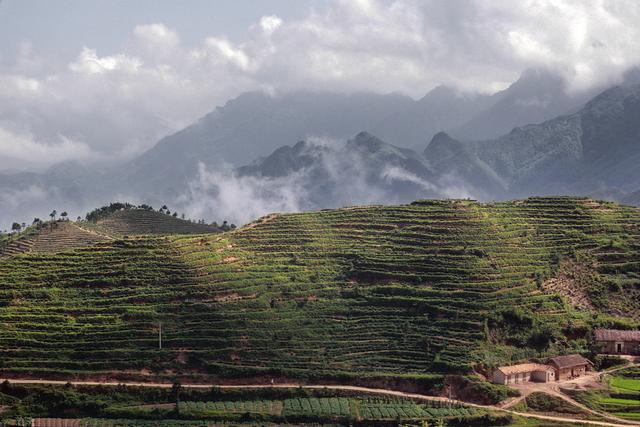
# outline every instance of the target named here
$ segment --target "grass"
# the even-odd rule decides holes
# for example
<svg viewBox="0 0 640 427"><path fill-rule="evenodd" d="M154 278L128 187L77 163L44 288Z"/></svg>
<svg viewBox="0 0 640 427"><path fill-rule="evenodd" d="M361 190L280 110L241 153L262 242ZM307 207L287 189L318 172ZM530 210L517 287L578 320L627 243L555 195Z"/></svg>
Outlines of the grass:
<svg viewBox="0 0 640 427"><path fill-rule="evenodd" d="M28 253L0 258L0 373L26 376L164 378L224 379L289 377L305 381L327 380L379 386L406 387L438 393L447 374L469 375L475 365L490 366L566 352L587 352L590 328L597 324L597 313L626 312L633 323L640 318L640 233L639 209L572 198L534 198L521 201L485 204L462 200L417 202L411 205L362 207L273 216L231 233L192 235L133 235L53 253ZM590 298L595 312L574 309L568 296L543 287L568 261L587 272L576 285ZM161 323L163 347L158 349L158 330Z"/></svg>
<svg viewBox="0 0 640 427"><path fill-rule="evenodd" d="M636 392L640 391L640 379L633 378L617 377L613 377L610 382L610 385L615 388L627 390Z"/></svg>
<svg viewBox="0 0 640 427"><path fill-rule="evenodd" d="M518 409L526 411L530 410L535 412L565 414L573 416L585 415L583 410L555 396L540 392L535 392L526 397L526 398L522 403L522 407Z"/></svg>

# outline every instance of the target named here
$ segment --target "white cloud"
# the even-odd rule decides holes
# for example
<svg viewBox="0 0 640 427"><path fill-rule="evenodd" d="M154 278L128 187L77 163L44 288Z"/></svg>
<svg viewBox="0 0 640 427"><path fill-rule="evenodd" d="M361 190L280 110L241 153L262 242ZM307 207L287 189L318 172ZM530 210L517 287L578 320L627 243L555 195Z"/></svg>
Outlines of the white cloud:
<svg viewBox="0 0 640 427"><path fill-rule="evenodd" d="M226 61L234 65L241 71L250 71L251 69L250 58L242 49L235 46L229 41L223 38L214 37L210 37L205 40L205 48L206 50L201 57L213 58L214 60L221 59L225 62Z"/></svg>
<svg viewBox="0 0 640 427"><path fill-rule="evenodd" d="M73 141L59 134L55 141L50 143L33 140L33 136L17 134L0 127L0 152L2 155L0 158L0 170L13 168L17 165L27 165L32 169L41 169L51 164L67 160L86 160L91 158L92 154L90 148L85 144Z"/></svg>
<svg viewBox="0 0 640 427"><path fill-rule="evenodd" d="M112 56L98 57L95 49L84 47L76 61L69 65L70 70L77 73L94 74L99 74L118 70L133 73L137 72L143 64L140 59L122 54Z"/></svg>
<svg viewBox="0 0 640 427"><path fill-rule="evenodd" d="M278 29L283 23L282 19L275 15L269 15L267 16L263 16L260 20L260 26L263 31L268 34L272 33Z"/></svg>
<svg viewBox="0 0 640 427"><path fill-rule="evenodd" d="M166 48L171 48L175 47L179 44L180 40L178 33L174 30L169 28L161 23L153 23L155 24L141 25L136 26L134 30L134 36L144 43L151 45L160 45Z"/></svg>
<svg viewBox="0 0 640 427"><path fill-rule="evenodd" d="M143 23L132 29L131 40L118 52L99 52L89 45L62 64L48 62L37 55L37 46L22 44L14 64L0 64L0 126L33 136L34 141L59 141L58 134L86 144L98 157L118 159L130 157L152 146L162 136L180 129L240 92L252 89L263 89L275 92L302 89L390 92L400 91L418 98L441 82L467 90L493 91L514 80L524 68L542 66L561 72L574 90L618 81L624 71L640 63L640 3L635 0L526 0L518 2L507 0L332 0L324 9L310 11L304 18L283 20L276 15L266 15L250 28L244 41L231 40L220 34L211 34L195 45L185 46L176 30L161 23Z"/></svg>
<svg viewBox="0 0 640 427"><path fill-rule="evenodd" d="M9 74L5 75L0 75L0 97L27 96L37 95L41 87L40 82L36 79L20 75L12 75Z"/></svg>
<svg viewBox="0 0 640 427"><path fill-rule="evenodd" d="M239 224L244 224L268 213L275 212L295 212L301 210L303 204L304 191L301 180L302 174L280 178L267 179L248 176L244 177L236 176L230 168L211 171L204 165L199 164L199 178L190 184L188 191L178 201L190 217L222 220L226 219Z"/></svg>

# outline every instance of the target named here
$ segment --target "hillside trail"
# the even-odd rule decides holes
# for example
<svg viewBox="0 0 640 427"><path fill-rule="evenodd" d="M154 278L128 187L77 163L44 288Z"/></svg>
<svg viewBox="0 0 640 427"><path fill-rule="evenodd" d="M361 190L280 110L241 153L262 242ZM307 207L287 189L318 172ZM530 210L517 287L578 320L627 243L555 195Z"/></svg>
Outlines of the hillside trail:
<svg viewBox="0 0 640 427"><path fill-rule="evenodd" d="M116 239L112 236L108 234L102 232L98 232L98 231L90 227L84 227L76 223L72 223L70 224L74 226L83 232L87 232L94 235L105 238L109 240L114 240Z"/></svg>
<svg viewBox="0 0 640 427"><path fill-rule="evenodd" d="M422 401L448 403L470 407L507 413L521 417L575 424L615 427L628 427L633 426L640 427L640 424L622 419L617 422L597 421L519 412L497 406L475 404L443 397L403 392L395 390L344 385L325 385L321 384L313 385L297 383L278 383L276 384L249 384L239 385L217 384L180 384L184 388L201 389L205 388L236 389L294 388L311 389L321 389L359 392L364 393L399 397ZM18 384L38 384L61 385L69 384L77 386L122 386L168 388L173 387L173 383L131 382L87 381L71 381L28 379L6 379L0 378L0 383L6 381Z"/></svg>

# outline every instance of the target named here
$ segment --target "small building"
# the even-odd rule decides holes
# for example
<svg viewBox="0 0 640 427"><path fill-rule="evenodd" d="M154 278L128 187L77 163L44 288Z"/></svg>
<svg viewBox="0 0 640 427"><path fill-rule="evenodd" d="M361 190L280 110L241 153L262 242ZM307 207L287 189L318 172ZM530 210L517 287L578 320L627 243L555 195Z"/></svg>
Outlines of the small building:
<svg viewBox="0 0 640 427"><path fill-rule="evenodd" d="M494 370L493 375L492 382L496 384L501 384L505 385L522 383L531 381L536 382L549 382L555 380L555 371L551 366L531 363L500 367Z"/></svg>
<svg viewBox="0 0 640 427"><path fill-rule="evenodd" d="M597 329L595 332L595 342L602 348L601 352L607 354L636 355L640 355L640 330L621 330Z"/></svg>
<svg viewBox="0 0 640 427"><path fill-rule="evenodd" d="M574 355L559 356L549 359L550 364L555 370L555 374L556 380L565 380L581 376L591 369L593 365L589 360L578 354L572 354Z"/></svg>

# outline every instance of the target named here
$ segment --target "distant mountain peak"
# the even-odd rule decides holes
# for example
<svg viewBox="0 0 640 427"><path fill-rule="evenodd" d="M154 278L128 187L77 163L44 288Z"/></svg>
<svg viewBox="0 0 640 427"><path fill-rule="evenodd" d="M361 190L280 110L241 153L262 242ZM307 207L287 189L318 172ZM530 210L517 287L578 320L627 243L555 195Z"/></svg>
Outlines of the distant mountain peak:
<svg viewBox="0 0 640 427"><path fill-rule="evenodd" d="M353 148L364 149L370 152L374 152L378 151L388 144L384 142L375 136L370 133L365 131L360 131L354 138L347 141L347 148Z"/></svg>
<svg viewBox="0 0 640 427"><path fill-rule="evenodd" d="M456 142L458 141L451 137L448 133L444 131L440 131L434 135L429 144L429 145L434 144L440 144L445 143Z"/></svg>
<svg viewBox="0 0 640 427"><path fill-rule="evenodd" d="M450 154L456 151L458 151L464 148L464 143L450 136L447 132L442 131L435 134L425 149L424 152L427 157L441 157L447 153Z"/></svg>

